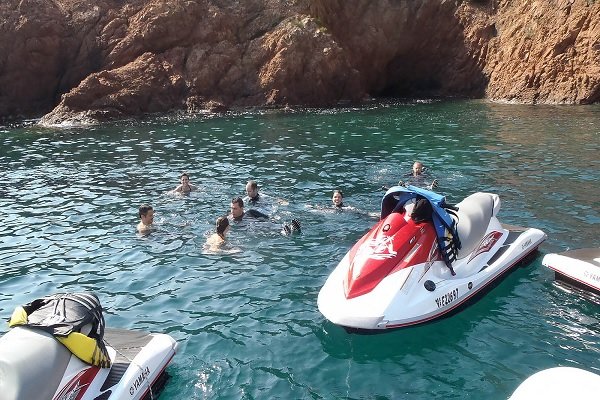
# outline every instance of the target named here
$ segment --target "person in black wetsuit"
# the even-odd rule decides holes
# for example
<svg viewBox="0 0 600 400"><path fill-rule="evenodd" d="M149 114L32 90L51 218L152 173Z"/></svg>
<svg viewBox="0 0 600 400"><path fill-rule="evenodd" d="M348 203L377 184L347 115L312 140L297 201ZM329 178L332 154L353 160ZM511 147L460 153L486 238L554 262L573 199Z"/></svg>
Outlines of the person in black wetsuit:
<svg viewBox="0 0 600 400"><path fill-rule="evenodd" d="M246 185L245 189L247 195L243 200L246 204L255 205L259 202L260 195L258 190L258 186L255 180L249 180Z"/></svg>
<svg viewBox="0 0 600 400"><path fill-rule="evenodd" d="M249 208L256 209L263 214L272 215L276 209L276 204L287 205L288 203L287 201L280 199L275 199L268 195L263 193L259 193L259 188L256 181L250 179L245 186L246 195L243 199L245 205Z"/></svg>
<svg viewBox="0 0 600 400"><path fill-rule="evenodd" d="M430 181L431 177L426 173L423 164L419 161L415 161L412 167L412 172L405 175L405 182L400 181L399 184L403 183L425 188L431 190L438 186L436 178Z"/></svg>
<svg viewBox="0 0 600 400"><path fill-rule="evenodd" d="M427 173L425 168L421 161L414 161L411 172L403 175L403 179L398 182L398 186L404 186L411 185L431 190L438 187L438 183L437 179L430 180L432 179ZM387 190L391 187L383 185L382 188L383 190Z"/></svg>
<svg viewBox="0 0 600 400"><path fill-rule="evenodd" d="M244 203L241 197L232 198L230 210L231 211L230 215L233 221L238 221L236 222L242 221L244 217L258 218L262 218L267 219L269 216L255 209L251 209L246 212L244 210Z"/></svg>

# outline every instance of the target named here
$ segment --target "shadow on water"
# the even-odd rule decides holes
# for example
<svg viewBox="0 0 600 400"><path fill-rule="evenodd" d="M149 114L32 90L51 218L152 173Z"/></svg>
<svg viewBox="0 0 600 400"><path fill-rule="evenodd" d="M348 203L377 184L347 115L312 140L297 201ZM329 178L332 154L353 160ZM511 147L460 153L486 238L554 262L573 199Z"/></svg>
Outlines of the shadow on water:
<svg viewBox="0 0 600 400"><path fill-rule="evenodd" d="M577 296L597 305L600 305L600 293L584 285L577 281L570 279L566 277L556 277L556 281L554 282L554 286L558 289L570 295Z"/></svg>
<svg viewBox="0 0 600 400"><path fill-rule="evenodd" d="M445 347L445 343L460 341L467 333L471 326L466 320L458 326L457 321L447 322L442 320L428 323L421 326L413 326L370 335L349 333L343 328L326 321L322 325L320 331L316 333L326 353L335 358L342 359L351 359L357 362L369 362L381 360L392 360L402 358L406 355L420 355L427 351L434 351L440 346Z"/></svg>

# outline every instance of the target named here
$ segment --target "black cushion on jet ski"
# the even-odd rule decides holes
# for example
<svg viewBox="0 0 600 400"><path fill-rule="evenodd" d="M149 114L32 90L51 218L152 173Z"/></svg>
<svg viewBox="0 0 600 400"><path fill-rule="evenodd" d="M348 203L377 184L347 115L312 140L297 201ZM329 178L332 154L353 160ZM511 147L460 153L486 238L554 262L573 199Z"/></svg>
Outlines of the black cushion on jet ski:
<svg viewBox="0 0 600 400"><path fill-rule="evenodd" d="M424 198L419 198L416 202L411 214L411 219L416 223L428 221L432 221L432 216L433 210L431 205L429 201Z"/></svg>
<svg viewBox="0 0 600 400"><path fill-rule="evenodd" d="M67 336L72 332L80 332L81 328L89 324L93 325L92 331L87 336L101 340L104 332L104 319L102 313L102 308L96 295L92 293L59 293L43 297L23 306L28 315L27 321L27 325L39 328L48 332L56 336Z"/></svg>
<svg viewBox="0 0 600 400"><path fill-rule="evenodd" d="M80 293L60 293L43 297L17 308L8 326L26 326L38 329L50 333L61 340L63 344L71 349L73 353L84 361L100 367L110 367L110 359L103 341L104 329L104 320L100 303L96 295L92 293L84 292ZM77 342L77 346L81 346L87 351L77 351L81 347L73 346L71 339ZM81 333L85 336L70 335L74 333ZM87 336L94 340L81 340Z"/></svg>

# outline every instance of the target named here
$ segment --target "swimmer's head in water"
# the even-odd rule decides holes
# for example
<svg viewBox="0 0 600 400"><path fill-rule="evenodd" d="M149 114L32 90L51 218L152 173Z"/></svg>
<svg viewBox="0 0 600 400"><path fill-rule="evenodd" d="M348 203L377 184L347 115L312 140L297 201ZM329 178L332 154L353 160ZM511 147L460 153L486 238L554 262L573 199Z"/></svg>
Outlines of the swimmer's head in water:
<svg viewBox="0 0 600 400"><path fill-rule="evenodd" d="M223 216L224 217L219 217L216 221L216 230L218 234L223 235L226 230L229 226L229 221L227 217Z"/></svg>
<svg viewBox="0 0 600 400"><path fill-rule="evenodd" d="M299 221L300 220L294 219L291 222L291 227L292 231L299 232L301 231L301 225Z"/></svg>
<svg viewBox="0 0 600 400"><path fill-rule="evenodd" d="M417 176L422 174L424 170L424 168L423 164L419 161L415 161L412 168L412 172L414 176Z"/></svg>
<svg viewBox="0 0 600 400"><path fill-rule="evenodd" d="M286 235L290 235L296 233L301 233L301 225L299 220L295 219L294 219L288 224L284 224L283 228L284 232Z"/></svg>
<svg viewBox="0 0 600 400"><path fill-rule="evenodd" d="M258 194L258 186L255 180L249 180L246 185L246 192L247 196L251 199L257 198Z"/></svg>
<svg viewBox="0 0 600 400"><path fill-rule="evenodd" d="M341 190L334 190L333 193L332 198L332 202L335 207L342 207L343 205L343 194Z"/></svg>

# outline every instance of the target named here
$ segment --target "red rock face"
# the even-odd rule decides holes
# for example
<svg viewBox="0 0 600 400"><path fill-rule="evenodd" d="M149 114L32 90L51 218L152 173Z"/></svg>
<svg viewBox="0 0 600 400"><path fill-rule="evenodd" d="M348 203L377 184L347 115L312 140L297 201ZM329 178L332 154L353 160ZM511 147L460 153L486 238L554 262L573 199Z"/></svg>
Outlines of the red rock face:
<svg viewBox="0 0 600 400"><path fill-rule="evenodd" d="M42 122L93 121L177 110L194 112L206 109L217 111L239 106L331 106L344 102L358 102L367 97L394 96L445 96L486 97L493 100L532 103L588 103L600 101L600 0L531 0L518 2L505 0L440 1L436 0L389 1L301 0L247 0L240 2L205 0L2 0L0 4L0 118L11 116L33 116L47 113Z"/></svg>
<svg viewBox="0 0 600 400"><path fill-rule="evenodd" d="M486 91L487 97L498 100L506 100L527 103L563 103L584 104L600 101L600 2L591 0L533 1L514 2L505 0L500 2L498 13L494 17L494 23L497 35L489 41L484 70L490 81Z"/></svg>

